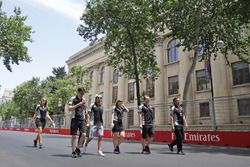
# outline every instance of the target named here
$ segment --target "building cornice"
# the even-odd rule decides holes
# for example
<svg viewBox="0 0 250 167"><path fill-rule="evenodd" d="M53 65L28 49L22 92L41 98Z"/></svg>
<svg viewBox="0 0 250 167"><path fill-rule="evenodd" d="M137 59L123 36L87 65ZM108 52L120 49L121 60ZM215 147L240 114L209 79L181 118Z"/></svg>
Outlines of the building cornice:
<svg viewBox="0 0 250 167"><path fill-rule="evenodd" d="M71 56L69 58L66 62L68 65L72 64L85 57L87 57L103 50L103 40L101 40L97 42L92 45L89 46L83 49Z"/></svg>

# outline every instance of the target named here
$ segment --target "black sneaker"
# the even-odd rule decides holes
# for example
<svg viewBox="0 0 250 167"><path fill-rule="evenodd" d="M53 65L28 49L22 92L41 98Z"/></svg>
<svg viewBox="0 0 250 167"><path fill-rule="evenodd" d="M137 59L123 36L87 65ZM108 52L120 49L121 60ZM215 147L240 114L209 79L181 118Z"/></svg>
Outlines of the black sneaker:
<svg viewBox="0 0 250 167"><path fill-rule="evenodd" d="M39 149L42 149L43 147L43 145L41 144L39 144Z"/></svg>
<svg viewBox="0 0 250 167"><path fill-rule="evenodd" d="M117 149L118 154L120 154L120 151L119 146L116 146L116 151Z"/></svg>
<svg viewBox="0 0 250 167"><path fill-rule="evenodd" d="M37 147L37 140L33 140L34 146L35 147Z"/></svg>
<svg viewBox="0 0 250 167"><path fill-rule="evenodd" d="M170 144L168 144L170 151L173 152L173 146Z"/></svg>
<svg viewBox="0 0 250 167"><path fill-rule="evenodd" d="M114 154L119 154L118 150L116 149L118 148L114 149Z"/></svg>
<svg viewBox="0 0 250 167"><path fill-rule="evenodd" d="M150 150L149 146L145 146L145 149L148 154L152 153L150 151Z"/></svg>
<svg viewBox="0 0 250 167"><path fill-rule="evenodd" d="M80 156L81 158L81 150L78 148L76 148L75 152L79 158Z"/></svg>
<svg viewBox="0 0 250 167"><path fill-rule="evenodd" d="M141 153L143 154L147 154L147 150L145 149L143 149Z"/></svg>
<svg viewBox="0 0 250 167"><path fill-rule="evenodd" d="M72 158L77 158L77 156L76 152L72 152Z"/></svg>
<svg viewBox="0 0 250 167"><path fill-rule="evenodd" d="M176 152L178 153L176 154L185 155L185 153L181 150Z"/></svg>

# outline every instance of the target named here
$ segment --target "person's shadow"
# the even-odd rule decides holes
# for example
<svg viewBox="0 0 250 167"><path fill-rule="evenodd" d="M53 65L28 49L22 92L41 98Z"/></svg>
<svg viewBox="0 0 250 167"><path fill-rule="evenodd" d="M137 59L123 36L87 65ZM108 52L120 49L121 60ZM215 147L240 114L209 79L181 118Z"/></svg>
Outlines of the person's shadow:
<svg viewBox="0 0 250 167"><path fill-rule="evenodd" d="M50 156L56 157L67 158L72 158L72 155L70 154L54 154ZM97 156L97 154L87 153L83 154L82 153L82 157L91 155L92 156Z"/></svg>

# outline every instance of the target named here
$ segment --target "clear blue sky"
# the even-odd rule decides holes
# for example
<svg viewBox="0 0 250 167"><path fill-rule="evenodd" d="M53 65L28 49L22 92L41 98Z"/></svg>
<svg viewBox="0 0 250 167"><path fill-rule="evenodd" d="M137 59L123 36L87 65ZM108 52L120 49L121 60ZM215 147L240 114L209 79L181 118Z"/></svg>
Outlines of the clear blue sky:
<svg viewBox="0 0 250 167"><path fill-rule="evenodd" d="M79 36L76 30L80 22L80 17L84 9L84 0L3 0L2 10L6 12L8 15L12 14L15 6L20 7L24 16L28 16L26 24L32 26L34 33L31 37L35 42L26 44L29 50L29 54L32 58L32 62L28 63L20 62L20 65L16 66L12 66L13 72L9 72L3 65L1 60L0 64L0 85L2 85L0 92L0 97L1 97L5 88L14 88L18 85L34 77L39 77L43 79L52 74L52 67L67 66L65 62L70 56L88 45L88 43L84 42L83 38Z"/></svg>

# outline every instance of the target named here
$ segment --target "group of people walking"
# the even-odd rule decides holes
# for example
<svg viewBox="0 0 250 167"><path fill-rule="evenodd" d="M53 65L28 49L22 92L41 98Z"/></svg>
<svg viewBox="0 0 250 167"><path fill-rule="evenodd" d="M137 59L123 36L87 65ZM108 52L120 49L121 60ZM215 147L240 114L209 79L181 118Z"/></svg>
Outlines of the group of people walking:
<svg viewBox="0 0 250 167"><path fill-rule="evenodd" d="M71 123L70 130L71 138L72 158L81 157L82 153L80 148L83 148L83 152L86 153L88 144L93 138L97 138L97 153L101 156L105 156L102 150L102 139L104 134L103 119L103 109L101 101L102 100L102 96L98 94L95 97L95 101L88 108L84 98L85 90L82 88L78 88L76 96L72 97L69 103L69 108L68 108L71 113ZM139 123L142 137L141 141L142 147L142 154L150 154L150 145L154 139L155 134L154 131L154 118L153 109L150 103L150 96L144 96L143 102L139 107L138 111L139 119ZM182 141L184 137L184 127L187 127L187 122L182 108L179 101L179 98L173 98L173 106L170 114L171 118L171 122L172 128L175 133L175 140L168 145L171 152L173 152L173 147L177 144L177 154L185 154L182 150ZM123 118L124 112L129 112L128 108L123 104L123 101L118 99L112 109L112 114L111 125L113 136L113 145L115 154L120 154L120 146L124 139L125 133L123 126ZM48 112L47 100L44 98L42 98L39 105L36 108L35 113L33 119L38 129L38 133L36 138L34 141L34 145L36 148L39 142L39 148L42 148L42 132L46 124L46 117L54 124ZM80 134L77 141L78 130Z"/></svg>

